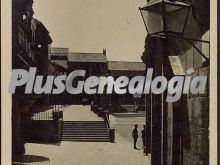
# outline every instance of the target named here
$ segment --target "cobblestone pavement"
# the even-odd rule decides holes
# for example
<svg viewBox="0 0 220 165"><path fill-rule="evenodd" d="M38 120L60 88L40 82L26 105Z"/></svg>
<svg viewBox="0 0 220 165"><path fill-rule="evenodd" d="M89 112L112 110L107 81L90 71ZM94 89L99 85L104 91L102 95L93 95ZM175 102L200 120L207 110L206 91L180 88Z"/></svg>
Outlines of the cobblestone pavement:
<svg viewBox="0 0 220 165"><path fill-rule="evenodd" d="M59 144L54 145L48 144L38 144L28 143L25 145L26 149L26 155L43 156L46 160L48 157L49 161L42 162L38 162L38 164L63 165L150 165L150 161L148 156L144 156L143 150L134 150L132 142L131 142L119 134L118 134L116 129L116 143L102 142L62 142ZM63 108L64 114L64 119L69 120L89 120L87 119L97 120L97 115L93 116L93 112L89 111L89 107L77 106L70 106ZM74 109L78 109L75 112Z"/></svg>

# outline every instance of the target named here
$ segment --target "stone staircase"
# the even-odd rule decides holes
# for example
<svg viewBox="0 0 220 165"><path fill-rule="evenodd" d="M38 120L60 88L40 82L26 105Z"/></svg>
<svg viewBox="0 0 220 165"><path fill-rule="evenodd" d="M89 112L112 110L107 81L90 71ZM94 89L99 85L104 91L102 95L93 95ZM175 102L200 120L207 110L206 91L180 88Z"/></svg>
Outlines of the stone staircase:
<svg viewBox="0 0 220 165"><path fill-rule="evenodd" d="M62 141L68 141L87 142L110 142L108 128L105 122L103 121L63 121L62 132Z"/></svg>

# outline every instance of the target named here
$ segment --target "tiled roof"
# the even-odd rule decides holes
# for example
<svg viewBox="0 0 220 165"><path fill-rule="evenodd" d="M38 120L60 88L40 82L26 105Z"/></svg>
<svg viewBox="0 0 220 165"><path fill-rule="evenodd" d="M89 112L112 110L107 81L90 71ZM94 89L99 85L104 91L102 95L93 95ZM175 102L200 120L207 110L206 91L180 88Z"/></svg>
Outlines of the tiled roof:
<svg viewBox="0 0 220 165"><path fill-rule="evenodd" d="M118 61L108 61L108 70L125 71L145 71L146 67L144 63L140 62L134 62Z"/></svg>
<svg viewBox="0 0 220 165"><path fill-rule="evenodd" d="M68 61L71 62L92 62L103 63L107 63L107 59L106 56L101 53L76 53L70 52L68 56Z"/></svg>
<svg viewBox="0 0 220 165"><path fill-rule="evenodd" d="M69 51L69 48L63 48L53 47L49 50L52 50L50 51L52 55L66 55L66 57Z"/></svg>

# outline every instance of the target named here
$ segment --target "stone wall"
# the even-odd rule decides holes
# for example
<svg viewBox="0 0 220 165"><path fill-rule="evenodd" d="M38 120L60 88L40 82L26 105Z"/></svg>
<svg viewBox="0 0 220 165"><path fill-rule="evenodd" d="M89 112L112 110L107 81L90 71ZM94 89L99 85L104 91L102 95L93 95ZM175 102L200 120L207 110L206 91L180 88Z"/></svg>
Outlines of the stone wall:
<svg viewBox="0 0 220 165"><path fill-rule="evenodd" d="M202 95L188 95L185 104L185 106L183 101L181 107L175 109L172 104L168 104L167 131L167 165L173 165L174 160L178 159L184 165L207 165L209 161L209 100L208 87L206 93ZM182 111L182 119L178 119L182 121L180 127L174 120L174 115L173 111L179 110L178 109ZM209 71L209 67L202 67L195 71L194 75L208 75ZM181 148L182 154L176 156L174 150L178 146L174 146L175 141L181 141L182 145L179 149ZM173 132L176 126L177 126L181 129L181 133L180 137L175 137ZM207 83L207 87L209 86Z"/></svg>
<svg viewBox="0 0 220 165"><path fill-rule="evenodd" d="M205 94L197 95L188 94L187 96L183 96L181 102L175 110L176 105L174 104L168 103L167 108L167 165L175 164L174 161L179 159L178 164L189 165L204 165L208 164L209 160L209 66L203 66L204 59L192 46L189 50L187 43L181 42L182 46L180 51L179 58L181 62L183 70L185 71L190 68L194 68L195 72L191 75L189 75L193 77L198 76L208 76L207 86ZM206 43L194 43L208 58L209 56L209 45ZM178 119L182 122L175 122L175 116L174 114L176 110L181 112L181 118ZM202 40L209 40L209 31L203 35ZM179 129L181 133L177 138L175 134ZM181 151L180 153L176 153L175 150L178 147ZM182 144L179 147L174 145L178 143ZM178 127L177 131L174 129Z"/></svg>
<svg viewBox="0 0 220 165"><path fill-rule="evenodd" d="M183 164L186 165L205 165L209 164L209 104L208 89L205 94L201 95L189 95L187 99L188 114L188 118L185 119L189 122L189 137L183 135ZM202 75L208 75L209 72L207 67L205 67L198 69L195 73L195 74ZM183 124L183 130L185 130L188 124L184 123Z"/></svg>
<svg viewBox="0 0 220 165"><path fill-rule="evenodd" d="M53 143L58 142L61 140L62 126L62 120L56 120L58 121L50 120L30 120L30 121L27 127L26 126L27 133L28 135L26 140L29 142L36 142L49 143ZM36 131L33 131L34 130Z"/></svg>

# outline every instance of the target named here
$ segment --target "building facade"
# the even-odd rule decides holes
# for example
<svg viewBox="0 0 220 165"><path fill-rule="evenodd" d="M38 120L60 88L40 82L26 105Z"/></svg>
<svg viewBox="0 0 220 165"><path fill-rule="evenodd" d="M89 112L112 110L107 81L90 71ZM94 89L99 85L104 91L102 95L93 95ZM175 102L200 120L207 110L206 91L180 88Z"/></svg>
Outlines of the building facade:
<svg viewBox="0 0 220 165"><path fill-rule="evenodd" d="M48 31L42 23L33 17L34 12L32 8L33 0L13 0L12 3L12 34L12 69L24 69L28 71L30 67L37 67L38 74L47 75L48 67L48 49L52 41ZM25 137L24 126L30 109L38 99L43 96L30 94L28 95L24 95L24 87L19 87L16 91L12 96L12 151L13 155L22 154L25 152L24 144L25 142Z"/></svg>
<svg viewBox="0 0 220 165"><path fill-rule="evenodd" d="M147 109L146 124L149 126L147 131L151 137L149 142L151 157L151 161L153 165L183 165L196 164L205 165L209 164L209 82L206 87L206 93L201 95L193 95L191 94L183 95L179 101L174 103L167 103L165 99L167 92L161 95L156 95L152 94L147 97ZM187 69L193 68L194 72L190 76L194 77L200 75L205 75L209 78L209 63L205 58L201 56L201 52L209 59L209 43L202 42L202 40L209 41L209 1L197 0L199 1L192 1L192 5L190 9L184 32L183 37L198 40L198 42L194 42L190 44L185 40L178 38L164 38L147 36L145 42L145 50L143 54L142 59L148 68L150 67L154 68L154 76L165 75L169 81L169 79L174 76L184 76ZM171 21L176 21L176 19L172 19ZM180 74L179 70L184 72Z"/></svg>
<svg viewBox="0 0 220 165"><path fill-rule="evenodd" d="M126 76L130 79L135 76L145 76L145 72L146 68L145 64L142 62L137 62L119 61L108 61L108 76L112 76L114 79L115 81L118 77L122 76ZM137 104L139 110L144 110L144 95L141 95L137 97L135 95L128 93L124 94L120 94L112 93L113 94L109 95L109 100L111 103L113 107L113 109L112 107L113 112L134 112L135 110L134 105Z"/></svg>
<svg viewBox="0 0 220 165"><path fill-rule="evenodd" d="M86 72L85 77L84 75L83 80L85 80L90 76L106 76L107 74L107 60L106 51L104 48L102 53L88 53L74 52L70 52L68 56L68 73L69 73L75 70L85 70ZM97 102L100 103L107 99L105 99L106 97L101 96L97 94L91 95L87 94L83 92L82 94L73 95L69 94L69 98L76 104L90 104L92 100L96 100ZM76 84L78 80L76 79L77 80L73 82L73 86L76 85ZM104 99L103 100L103 101L100 100Z"/></svg>

